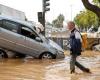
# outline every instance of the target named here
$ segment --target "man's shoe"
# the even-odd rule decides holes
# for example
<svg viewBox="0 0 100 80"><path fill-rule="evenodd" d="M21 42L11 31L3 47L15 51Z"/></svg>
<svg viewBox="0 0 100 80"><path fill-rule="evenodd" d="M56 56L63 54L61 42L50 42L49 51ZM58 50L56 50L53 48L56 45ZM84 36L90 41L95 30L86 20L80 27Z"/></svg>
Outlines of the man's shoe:
<svg viewBox="0 0 100 80"><path fill-rule="evenodd" d="M90 69L86 68L87 69L83 72L90 73L91 73Z"/></svg>
<svg viewBox="0 0 100 80"><path fill-rule="evenodd" d="M70 73L73 74L71 73L75 73L75 70L72 70Z"/></svg>

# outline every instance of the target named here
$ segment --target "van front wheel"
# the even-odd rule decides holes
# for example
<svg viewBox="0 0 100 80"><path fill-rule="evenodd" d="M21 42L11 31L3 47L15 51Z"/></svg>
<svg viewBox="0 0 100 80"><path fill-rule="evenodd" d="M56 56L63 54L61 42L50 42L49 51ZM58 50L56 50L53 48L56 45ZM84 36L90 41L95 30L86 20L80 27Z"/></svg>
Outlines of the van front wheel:
<svg viewBox="0 0 100 80"><path fill-rule="evenodd" d="M2 50L0 50L0 58L8 58L8 56L6 52Z"/></svg>
<svg viewBox="0 0 100 80"><path fill-rule="evenodd" d="M55 59L57 57L51 53L44 53L40 55L39 59Z"/></svg>

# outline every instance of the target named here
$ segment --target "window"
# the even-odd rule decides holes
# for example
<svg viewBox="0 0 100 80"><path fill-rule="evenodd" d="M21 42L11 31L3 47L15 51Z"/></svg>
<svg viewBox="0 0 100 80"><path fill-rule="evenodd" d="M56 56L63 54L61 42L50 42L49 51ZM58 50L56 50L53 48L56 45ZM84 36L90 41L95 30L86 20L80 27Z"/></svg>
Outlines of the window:
<svg viewBox="0 0 100 80"><path fill-rule="evenodd" d="M28 28L24 26L25 27L21 27L21 34L30 38L35 39L36 39L37 36L38 38L38 35L29 28Z"/></svg>
<svg viewBox="0 0 100 80"><path fill-rule="evenodd" d="M30 29L29 29L25 27L21 27L21 34L28 37L31 33Z"/></svg>
<svg viewBox="0 0 100 80"><path fill-rule="evenodd" d="M17 33L18 29L18 26L20 26L16 23L11 21L3 20L3 24L4 25L1 27L6 29Z"/></svg>
<svg viewBox="0 0 100 80"><path fill-rule="evenodd" d="M0 19L0 27L2 27L2 21Z"/></svg>

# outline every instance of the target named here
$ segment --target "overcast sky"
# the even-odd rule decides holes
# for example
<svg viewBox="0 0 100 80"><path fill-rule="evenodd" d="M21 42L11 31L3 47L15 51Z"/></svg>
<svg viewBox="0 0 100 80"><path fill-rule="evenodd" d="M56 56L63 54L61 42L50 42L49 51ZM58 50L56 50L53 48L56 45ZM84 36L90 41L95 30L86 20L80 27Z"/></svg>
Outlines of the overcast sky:
<svg viewBox="0 0 100 80"><path fill-rule="evenodd" d="M84 8L83 4L82 4L81 0L50 0L50 11L46 13L46 20L50 22L56 18L60 13L64 15L66 20L71 20L71 10L72 12L72 18L74 18L76 14L83 10ZM33 21L37 22L37 12L43 11L42 10L42 0L0 0L0 4L1 4L14 8L18 10L20 10L24 12L25 12L26 16L29 20L33 20ZM71 4L72 6L72 11L71 8Z"/></svg>

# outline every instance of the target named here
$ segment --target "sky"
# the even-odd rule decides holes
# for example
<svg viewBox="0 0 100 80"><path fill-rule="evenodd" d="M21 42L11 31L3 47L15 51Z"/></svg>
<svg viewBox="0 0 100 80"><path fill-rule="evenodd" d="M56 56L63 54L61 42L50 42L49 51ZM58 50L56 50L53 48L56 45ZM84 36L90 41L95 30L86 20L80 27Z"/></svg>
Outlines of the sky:
<svg viewBox="0 0 100 80"><path fill-rule="evenodd" d="M77 14L84 9L84 7L81 1L82 0L50 0L50 11L46 12L46 21L52 22L52 20L56 19L59 14L63 14L65 16L65 20L69 20L73 19L76 15ZM42 10L42 0L0 0L0 4L2 4L16 9L21 11L25 12L26 16L28 19L29 20L35 21L35 22L39 21L37 19L37 12L41 12Z"/></svg>

